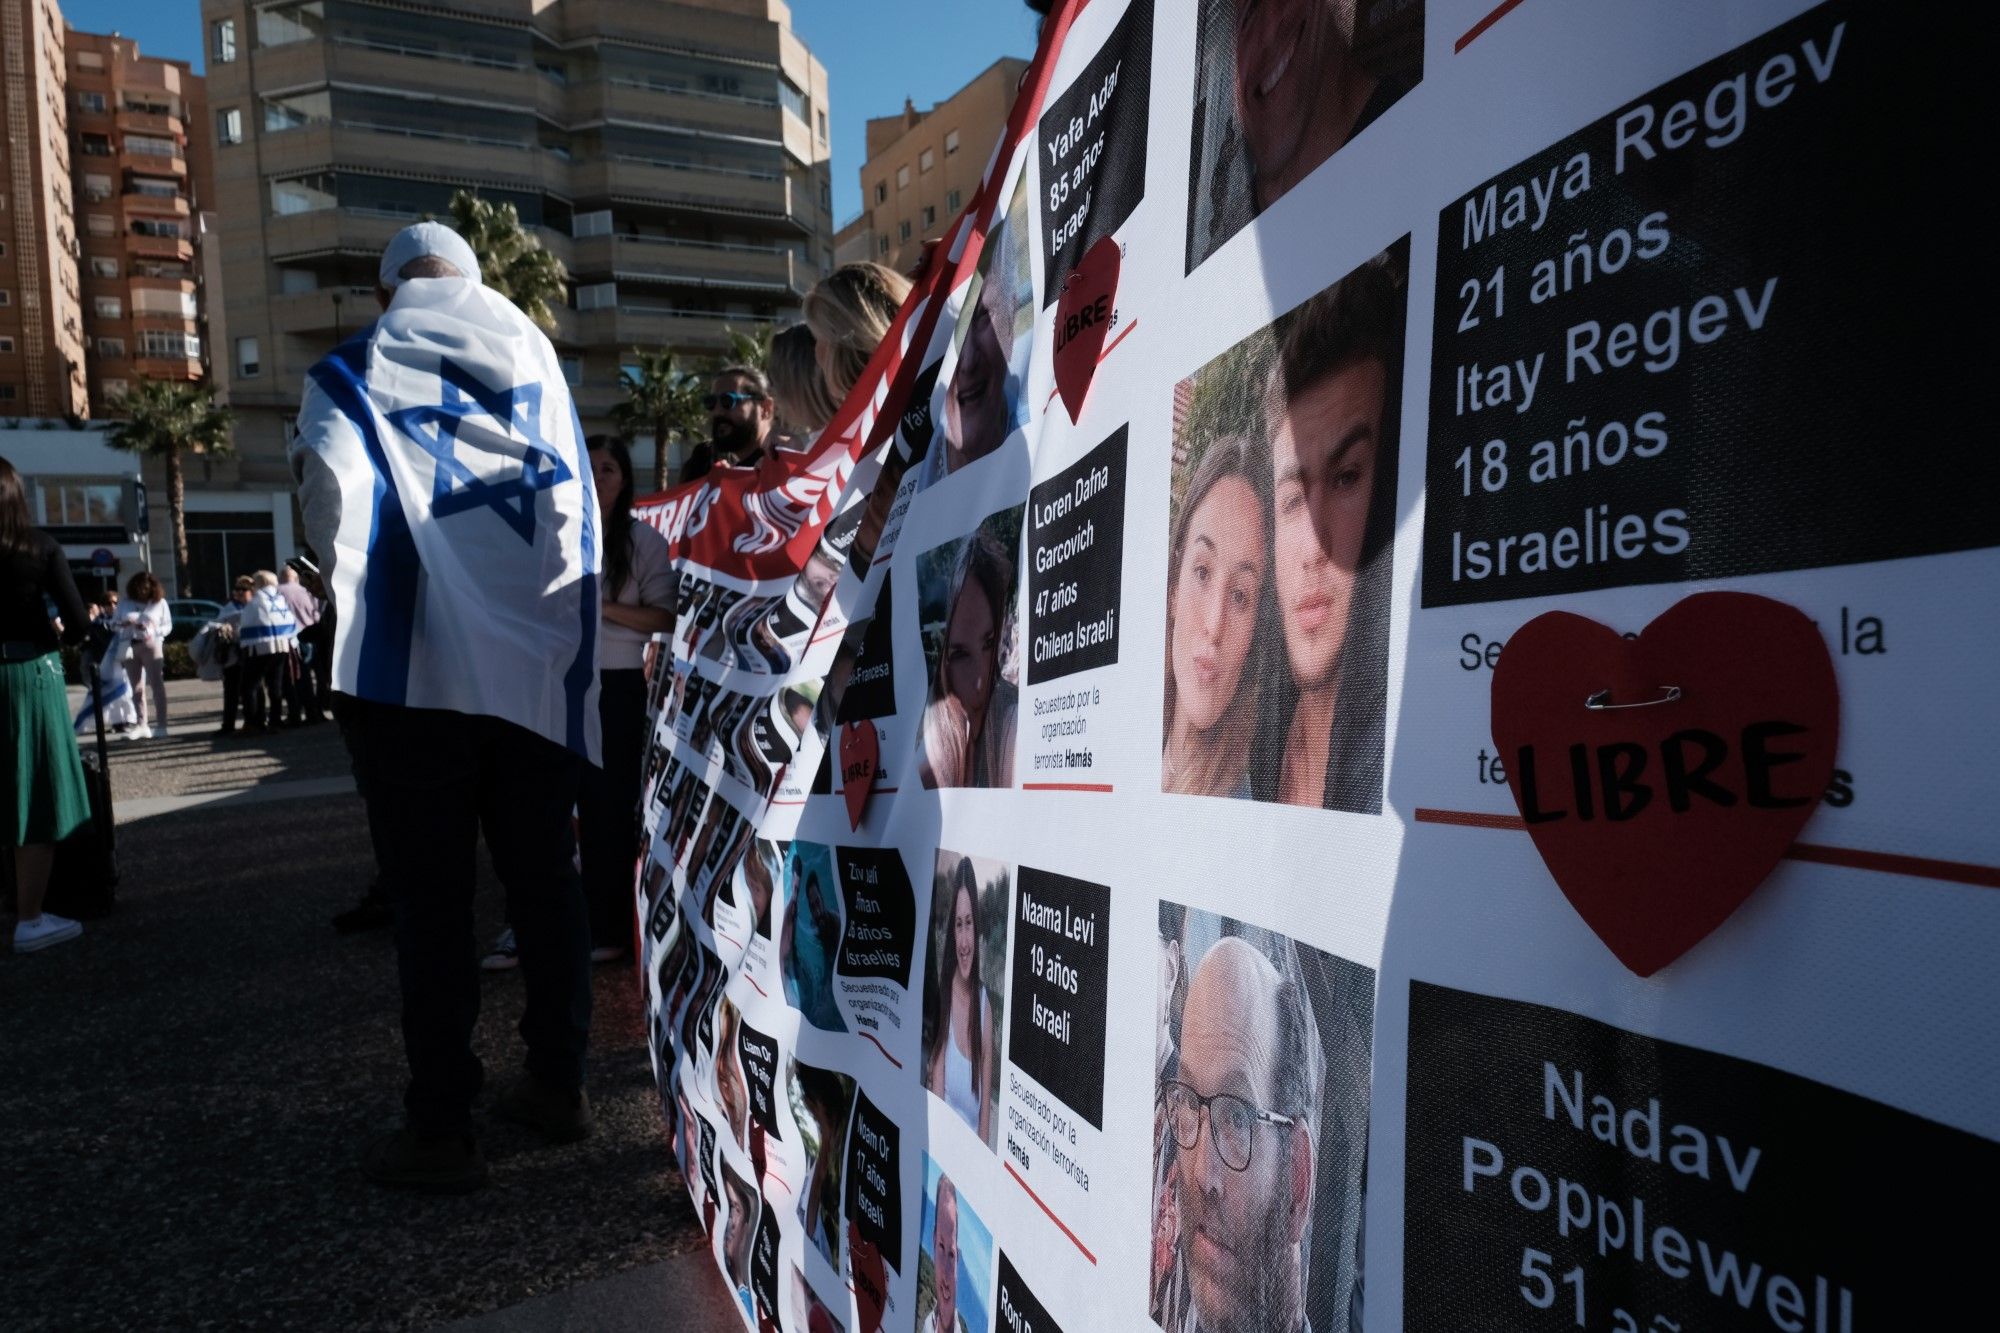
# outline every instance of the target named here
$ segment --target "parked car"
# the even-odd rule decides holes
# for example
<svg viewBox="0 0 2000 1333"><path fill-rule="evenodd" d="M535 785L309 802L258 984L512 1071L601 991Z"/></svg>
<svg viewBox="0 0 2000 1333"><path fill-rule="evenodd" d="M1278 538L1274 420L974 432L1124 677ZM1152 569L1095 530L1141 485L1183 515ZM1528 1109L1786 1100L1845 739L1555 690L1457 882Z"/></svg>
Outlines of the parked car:
<svg viewBox="0 0 2000 1333"><path fill-rule="evenodd" d="M169 600L168 605L173 622L173 627L168 636L167 642L188 642L207 623L221 615L222 604L210 600L186 598Z"/></svg>

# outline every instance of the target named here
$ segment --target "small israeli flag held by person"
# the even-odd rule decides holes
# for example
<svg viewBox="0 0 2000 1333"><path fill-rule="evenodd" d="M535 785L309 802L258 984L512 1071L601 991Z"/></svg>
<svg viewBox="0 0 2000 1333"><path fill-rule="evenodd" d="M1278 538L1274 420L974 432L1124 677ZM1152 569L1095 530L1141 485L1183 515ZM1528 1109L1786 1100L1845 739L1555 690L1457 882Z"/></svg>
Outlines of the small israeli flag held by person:
<svg viewBox="0 0 2000 1333"><path fill-rule="evenodd" d="M86 686L80 707L73 721L74 733L80 737L95 734L97 711L102 708L106 729L133 726L137 720L136 704L123 668L123 660L135 634L130 626L121 626L111 637L101 655L95 661L97 688L94 692Z"/></svg>
<svg viewBox="0 0 2000 1333"><path fill-rule="evenodd" d="M550 342L511 302L472 279L413 278L401 283L383 317L328 355L309 374L292 453L311 530L329 491L338 491L337 533L331 550L320 550L322 573L340 618L332 665L333 690L378 702L504 718L599 762L596 656L600 527L587 453L571 396Z"/></svg>

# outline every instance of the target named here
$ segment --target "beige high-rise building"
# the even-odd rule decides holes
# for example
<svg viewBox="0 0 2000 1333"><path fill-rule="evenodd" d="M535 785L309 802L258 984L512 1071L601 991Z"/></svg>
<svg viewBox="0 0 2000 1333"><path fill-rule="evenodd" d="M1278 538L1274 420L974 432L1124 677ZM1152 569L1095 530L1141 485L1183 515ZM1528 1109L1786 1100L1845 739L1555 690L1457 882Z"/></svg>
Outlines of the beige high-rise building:
<svg viewBox="0 0 2000 1333"><path fill-rule="evenodd" d="M515 206L523 222L569 269L573 287L552 335L587 428L599 425L620 397L619 374L633 347L670 347L698 361L727 350L727 328L750 332L797 315L804 294L832 262L827 73L794 34L782 0L434 0L420 7L388 0L202 0L229 344L212 353L239 417L233 483L249 487L289 483L284 449L307 369L342 337L364 328L377 314L373 293L379 254L392 233L425 215L448 217L450 197L462 187Z"/></svg>
<svg viewBox="0 0 2000 1333"><path fill-rule="evenodd" d="M920 259L924 242L938 238L973 195L1006 122L1028 62L1007 56L994 62L952 96L921 113L908 98L900 115L869 119L866 128L866 160L860 170L864 211L841 228L836 241L838 263L869 259L908 273Z"/></svg>
<svg viewBox="0 0 2000 1333"><path fill-rule="evenodd" d="M55 0L0 0L0 417L50 418L87 412L85 342L75 245L65 81L64 21Z"/></svg>
<svg viewBox="0 0 2000 1333"><path fill-rule="evenodd" d="M201 208L213 206L204 82L186 63L142 56L131 39L70 30L67 35L68 108L83 317L88 353L91 416L115 415L117 399L138 379L200 381L205 375L198 234Z"/></svg>

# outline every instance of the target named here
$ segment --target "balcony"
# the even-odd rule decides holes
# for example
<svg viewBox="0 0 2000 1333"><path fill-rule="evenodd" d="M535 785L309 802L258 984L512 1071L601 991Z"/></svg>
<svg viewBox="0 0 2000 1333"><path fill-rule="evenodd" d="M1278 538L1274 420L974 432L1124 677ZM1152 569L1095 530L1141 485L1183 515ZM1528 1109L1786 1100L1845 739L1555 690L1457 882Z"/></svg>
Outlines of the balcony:
<svg viewBox="0 0 2000 1333"><path fill-rule="evenodd" d="M153 356L142 352L136 355L132 363L138 378L197 381L203 378L203 368L199 358L167 357Z"/></svg>
<svg viewBox="0 0 2000 1333"><path fill-rule="evenodd" d="M190 215L191 207L188 199L182 195L160 196L134 190L127 190L121 196L122 205L129 213L150 216L172 216L185 218Z"/></svg>
<svg viewBox="0 0 2000 1333"><path fill-rule="evenodd" d="M115 159L120 170L142 175L185 177L187 173L186 158L178 153L170 156L120 151Z"/></svg>
<svg viewBox="0 0 2000 1333"><path fill-rule="evenodd" d="M267 308L273 331L280 334L330 336L355 332L377 316L378 312L372 289L363 287L342 287L279 295L268 301Z"/></svg>
<svg viewBox="0 0 2000 1333"><path fill-rule="evenodd" d="M748 332L754 327L778 322L769 317L724 314L633 303L627 303L611 309L575 312L574 343L581 346L654 347L708 351L728 350L727 328Z"/></svg>
<svg viewBox="0 0 2000 1333"><path fill-rule="evenodd" d="M775 219L787 216L787 182L779 175L764 177L693 166L672 166L644 160L599 158L578 163L570 173L576 200L614 198L669 203L728 214L761 216Z"/></svg>
<svg viewBox="0 0 2000 1333"><path fill-rule="evenodd" d="M574 242L575 260L572 273L614 275L617 279L677 283L690 286L802 294L812 283L795 271L793 255L786 249L680 239L621 235L584 238Z"/></svg>
<svg viewBox="0 0 2000 1333"><path fill-rule="evenodd" d="M356 208L339 208L272 216L266 219L266 235L271 259L278 264L338 253L379 255L395 232L419 220L419 214ZM568 267L573 243L567 235L542 226L531 229L551 252Z"/></svg>
<svg viewBox="0 0 2000 1333"><path fill-rule="evenodd" d="M133 291L158 291L171 292L192 297L196 292L196 285L192 279L154 276L134 272L128 276L128 280Z"/></svg>
<svg viewBox="0 0 2000 1333"><path fill-rule="evenodd" d="M516 105L531 101L528 79L536 76L524 53L519 61L471 52L431 51L382 42L343 38L321 48L327 51L325 78L339 78L376 87L406 88L440 96L457 96ZM267 87L297 87L298 83L276 84L260 68L260 83Z"/></svg>
<svg viewBox="0 0 2000 1333"><path fill-rule="evenodd" d="M680 89L622 79L603 79L572 86L569 107L570 119L577 123L600 119L620 119L645 124L692 128L776 140L780 124L780 113L776 101L719 94L691 88Z"/></svg>
<svg viewBox="0 0 2000 1333"><path fill-rule="evenodd" d="M428 180L465 181L534 193L545 190L567 195L567 164L543 152L537 145L473 133L447 134L419 132L396 126L350 121L323 121L280 132L265 133L261 141L260 171L265 177L295 175L336 166L350 170L379 170L408 173Z"/></svg>
<svg viewBox="0 0 2000 1333"><path fill-rule="evenodd" d="M145 111L120 107L115 113L115 124L120 131L180 138L184 138L185 127L180 118L170 113Z"/></svg>
<svg viewBox="0 0 2000 1333"><path fill-rule="evenodd" d="M192 262L194 255L193 243L185 238L148 236L129 232L125 238L127 253L140 258Z"/></svg>

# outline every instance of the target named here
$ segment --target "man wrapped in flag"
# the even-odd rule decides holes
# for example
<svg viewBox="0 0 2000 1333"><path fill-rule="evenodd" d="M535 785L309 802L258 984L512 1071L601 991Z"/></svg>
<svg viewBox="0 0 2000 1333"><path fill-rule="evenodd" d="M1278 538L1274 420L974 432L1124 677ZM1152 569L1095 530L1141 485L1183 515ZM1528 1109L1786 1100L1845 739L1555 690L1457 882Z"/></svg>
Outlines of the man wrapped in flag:
<svg viewBox="0 0 2000 1333"><path fill-rule="evenodd" d="M363 1171L380 1184L456 1193L487 1180L470 1113L484 1075L470 1044L480 999L472 914L476 837L482 829L506 891L526 988L526 1073L497 1109L560 1140L581 1137L591 1125L583 1084L590 1012L588 919L574 863L570 820L584 763L598 763L597 667L599 522L583 438L555 353L546 337L508 300L481 284L477 256L450 228L430 221L404 229L389 242L378 271L379 318L311 370L291 451L307 532L339 616L331 682L396 921L407 1059L406 1126L368 1146Z"/></svg>

